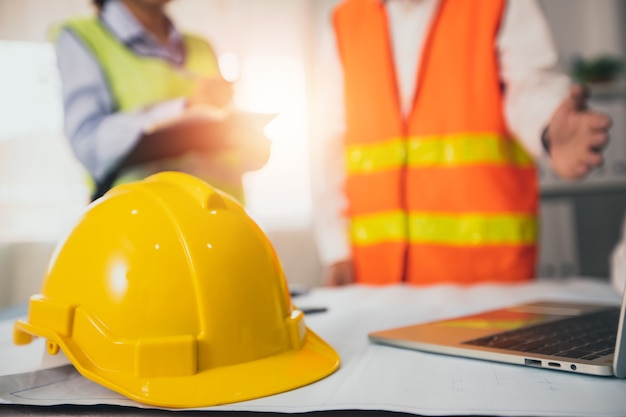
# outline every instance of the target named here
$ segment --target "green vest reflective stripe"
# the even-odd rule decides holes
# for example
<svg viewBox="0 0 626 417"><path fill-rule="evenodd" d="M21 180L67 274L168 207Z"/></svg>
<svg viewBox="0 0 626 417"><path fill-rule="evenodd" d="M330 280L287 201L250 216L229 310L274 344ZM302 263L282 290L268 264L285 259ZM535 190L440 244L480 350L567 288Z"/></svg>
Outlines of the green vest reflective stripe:
<svg viewBox="0 0 626 417"><path fill-rule="evenodd" d="M517 166L533 166L534 162L517 142L509 140L497 134L468 134L462 134L427 136L423 137L413 136L406 138L394 138L380 143L359 145L348 145L346 151L346 164L348 173L352 174L372 172L399 168L406 164L413 167L436 166L459 166L477 164L512 165Z"/></svg>
<svg viewBox="0 0 626 417"><path fill-rule="evenodd" d="M529 245L536 241L537 235L537 222L535 216L522 214L475 214L447 215L436 213L411 213L407 216L403 211L396 211L379 214L354 217L351 226L351 237L355 243L363 245L373 245L388 242L400 242L405 241L408 229L408 241L412 243L429 244L440 244L465 246L484 245Z"/></svg>

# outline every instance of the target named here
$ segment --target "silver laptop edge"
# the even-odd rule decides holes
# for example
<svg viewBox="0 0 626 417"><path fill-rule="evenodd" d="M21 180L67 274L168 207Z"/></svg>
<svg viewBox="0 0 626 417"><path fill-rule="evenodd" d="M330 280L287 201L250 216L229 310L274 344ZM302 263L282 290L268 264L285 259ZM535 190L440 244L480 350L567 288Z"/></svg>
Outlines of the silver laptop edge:
<svg viewBox="0 0 626 417"><path fill-rule="evenodd" d="M617 333L615 351L613 365L613 371L615 376L619 378L626 378L626 336L624 330L624 324L626 312L626 288L623 292L622 301L620 311L620 315Z"/></svg>
<svg viewBox="0 0 626 417"><path fill-rule="evenodd" d="M376 331L368 334L370 341L380 344L428 352L506 363L592 375L626 377L626 336L623 331L626 311L626 291L622 297L614 354L591 360L573 359L549 355L537 354L479 346L469 346L462 343L474 338L502 332L506 330L465 330L452 327L444 328L446 324L479 316L474 314L465 316ZM546 322L553 320L556 316L565 315L572 317L578 315L583 311L595 310L614 306L602 304L580 304L555 301L549 302L526 303L488 311L483 313L526 311L547 317ZM459 336L454 335L458 332Z"/></svg>

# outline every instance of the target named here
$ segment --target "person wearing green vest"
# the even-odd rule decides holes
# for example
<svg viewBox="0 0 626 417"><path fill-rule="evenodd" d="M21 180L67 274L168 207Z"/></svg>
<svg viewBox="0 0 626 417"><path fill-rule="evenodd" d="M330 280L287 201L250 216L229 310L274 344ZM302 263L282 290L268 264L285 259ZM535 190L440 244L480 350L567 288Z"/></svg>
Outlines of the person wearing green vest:
<svg viewBox="0 0 626 417"><path fill-rule="evenodd" d="M62 87L65 132L75 155L89 173L94 184L92 201L101 196L111 187L119 183L141 178L158 171L171 170L184 171L204 179L243 202L242 174L261 168L269 159L270 141L262 134L262 126L267 119L229 110L233 94L232 84L223 79L218 67L216 54L210 44L199 36L180 32L164 11L169 0L93 0L97 12L95 16L73 18L58 26L54 36Z"/></svg>

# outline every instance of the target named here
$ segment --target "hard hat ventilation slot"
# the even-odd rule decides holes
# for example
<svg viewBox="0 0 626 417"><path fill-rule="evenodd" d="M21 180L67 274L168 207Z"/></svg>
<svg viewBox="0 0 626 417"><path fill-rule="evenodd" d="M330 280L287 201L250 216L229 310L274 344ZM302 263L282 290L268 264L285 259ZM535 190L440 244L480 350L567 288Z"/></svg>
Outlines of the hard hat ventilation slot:
<svg viewBox="0 0 626 417"><path fill-rule="evenodd" d="M207 201L207 208L210 209L226 209L227 205L222 196L218 193L217 192L213 192L208 196Z"/></svg>
<svg viewBox="0 0 626 417"><path fill-rule="evenodd" d="M169 337L140 339L136 342L135 349L135 373L140 377L158 377L194 375L197 371L197 342L195 337L190 335L182 335Z"/></svg>
<svg viewBox="0 0 626 417"><path fill-rule="evenodd" d="M30 298L29 307L29 317L32 324L49 329L63 337L67 337L71 336L72 332L75 310L75 306L56 301L51 300L41 296L34 296Z"/></svg>

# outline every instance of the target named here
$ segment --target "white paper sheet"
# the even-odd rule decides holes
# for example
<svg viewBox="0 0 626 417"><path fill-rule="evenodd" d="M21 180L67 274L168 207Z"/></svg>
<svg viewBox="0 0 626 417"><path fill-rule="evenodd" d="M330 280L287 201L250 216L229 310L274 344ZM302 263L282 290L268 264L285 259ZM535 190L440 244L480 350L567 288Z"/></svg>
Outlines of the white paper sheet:
<svg viewBox="0 0 626 417"><path fill-rule="evenodd" d="M601 416L626 416L626 381L608 377L596 377L424 353L372 344L366 339L369 331L486 310L514 303L544 299L619 303L620 298L607 283L593 280L572 279L559 281L540 281L529 284L509 286L483 285L469 288L446 286L419 289L401 286L387 287L367 287L357 286L334 289L316 289L306 296L295 298L294 302L300 307L325 306L329 311L305 317L307 325L333 346L342 358L341 368L330 376L316 383L288 392L251 401L209 408L215 410L294 412L350 409L383 410L432 415L452 415ZM82 377L70 366L40 371L43 343L27 347L14 347L10 341L11 322L0 322L0 375L32 371L36 372L0 377L0 402L41 405L64 404L112 404L145 407Z"/></svg>

